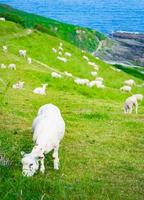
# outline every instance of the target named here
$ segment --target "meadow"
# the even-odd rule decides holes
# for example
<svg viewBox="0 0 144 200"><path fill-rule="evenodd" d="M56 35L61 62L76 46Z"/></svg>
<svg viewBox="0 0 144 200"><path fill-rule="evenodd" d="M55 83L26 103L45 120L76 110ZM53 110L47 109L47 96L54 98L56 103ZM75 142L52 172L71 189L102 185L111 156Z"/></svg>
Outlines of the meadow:
<svg viewBox="0 0 144 200"><path fill-rule="evenodd" d="M144 88L140 87L134 86L131 93L121 93L119 89L125 80L134 79L137 85L142 84L143 80L128 74L122 71L118 72L111 69L111 66L96 58L88 53L84 53L76 47L51 35L46 34L34 29L32 34L27 34L27 30L18 24L7 21L5 22L0 22L0 47L4 45L8 45L8 53L4 53L0 48L0 63L8 64L15 63L17 67L16 71L8 69L0 69L0 137L1 141L0 145L1 189L1 200L46 200L50 199L55 200L143 200L144 180L143 172L144 160L144 153L143 149L144 143L144 100L139 106L139 114L124 115L123 110L123 104L126 98L132 94L139 93L144 93ZM60 170L54 172L51 153L46 156L45 163L46 169L45 174L38 173L31 178L23 177L22 173L21 158L20 151L30 152L33 146L32 138L31 125L39 107L48 103L52 103L56 105L60 108L66 124L66 129L65 136L60 147ZM83 59L82 55L85 55L99 66L98 76L103 77L106 88L102 89L95 88L89 88L85 86L76 85L73 78L67 78L62 73L65 71L72 73L74 77L93 79L90 73L94 69ZM66 64L56 59L56 55L51 51L54 46L56 49L61 41L64 46L64 51L70 52L72 56ZM45 96L36 95L32 93L33 89L41 85L43 83L48 83L47 91ZM32 59L32 64L28 65L25 59L18 54L18 49L26 49L28 54ZM14 90L11 85L22 79L25 83L25 87L21 90ZM55 79L51 77L51 72L55 70L59 72L64 76L62 79Z"/></svg>

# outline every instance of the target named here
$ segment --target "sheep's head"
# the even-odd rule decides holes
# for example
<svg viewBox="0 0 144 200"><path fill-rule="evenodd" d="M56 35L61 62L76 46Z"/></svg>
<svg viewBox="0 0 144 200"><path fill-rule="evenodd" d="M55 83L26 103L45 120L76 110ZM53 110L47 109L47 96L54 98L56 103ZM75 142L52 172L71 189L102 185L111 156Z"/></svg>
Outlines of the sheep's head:
<svg viewBox="0 0 144 200"><path fill-rule="evenodd" d="M23 157L21 161L23 166L22 167L22 174L25 176L33 176L35 172L39 169L39 165L38 158L34 157L30 152L30 154L26 154L23 152L20 153L24 156Z"/></svg>

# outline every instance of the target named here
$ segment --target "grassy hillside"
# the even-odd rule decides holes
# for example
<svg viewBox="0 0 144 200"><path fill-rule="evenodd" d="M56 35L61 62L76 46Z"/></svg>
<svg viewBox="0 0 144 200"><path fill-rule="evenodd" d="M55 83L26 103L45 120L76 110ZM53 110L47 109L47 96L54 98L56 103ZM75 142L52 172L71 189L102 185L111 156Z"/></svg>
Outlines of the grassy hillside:
<svg viewBox="0 0 144 200"><path fill-rule="evenodd" d="M4 16L8 20L16 22L22 25L26 28L34 28L34 27L40 31L45 32L49 34L57 37L71 43L84 50L91 52L95 51L98 46L99 42L100 41L106 39L106 36L101 33L91 29L87 28L83 28L81 27L68 24L62 23L58 21L47 18L17 10L12 8L12 7L6 5L0 4L0 16Z"/></svg>
<svg viewBox="0 0 144 200"><path fill-rule="evenodd" d="M143 176L143 169L144 161L143 157L144 107L144 101L139 107L139 114L123 115L123 102L130 94L120 93L119 88L123 85L123 81L131 78L135 80L137 85L142 84L142 80L122 72L115 71L107 64L87 53L83 53L76 47L53 36L33 30L33 34L28 34L28 30L23 28L17 24L8 21L4 22L0 22L0 47L4 45L8 45L8 53L3 53L1 47L0 50L0 63L8 64L14 63L18 66L16 71L8 69L0 69L0 131L1 147L0 152L1 156L0 160L1 174L1 200L13 200L17 199L26 200L50 199L61 200L77 199L88 200L94 199L99 200L106 200L110 199L115 200L142 200L144 187ZM44 175L39 173L30 178L23 177L22 172L20 151L30 152L33 146L32 139L32 134L30 130L32 121L36 114L39 107L47 103L52 103L56 105L61 109L66 125L66 133L60 147L60 169L58 172L54 171L51 154L47 155L45 161L46 170ZM98 75L104 78L105 89L89 88L86 86L78 86L73 81L75 77L87 78L93 80L90 73L94 69L81 57L84 55L88 56L91 61L96 63L99 67ZM63 42L64 50L72 54L67 63L63 63L56 59L56 55L52 51L53 47L57 48L60 42ZM48 83L47 91L45 96L34 95L31 91L42 83ZM26 49L28 56L32 57L33 61L32 65L27 64L26 60L18 55L18 49ZM25 87L21 90L13 90L11 85L22 79L25 83ZM63 75L62 79L55 79L51 77L51 71L57 71ZM131 93L143 93L144 89L141 87L134 86ZM73 78L67 78L62 74L65 70L73 74Z"/></svg>

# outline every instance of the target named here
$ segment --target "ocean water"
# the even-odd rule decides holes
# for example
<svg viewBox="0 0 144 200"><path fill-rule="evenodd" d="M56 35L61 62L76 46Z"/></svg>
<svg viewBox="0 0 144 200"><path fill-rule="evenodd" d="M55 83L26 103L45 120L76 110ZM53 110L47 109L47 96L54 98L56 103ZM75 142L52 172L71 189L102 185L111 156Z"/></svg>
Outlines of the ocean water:
<svg viewBox="0 0 144 200"><path fill-rule="evenodd" d="M18 9L37 14L64 22L91 28L102 32L108 34L114 31L119 31L119 30L123 31L132 32L144 32L144 0L0 0L0 3L8 4Z"/></svg>

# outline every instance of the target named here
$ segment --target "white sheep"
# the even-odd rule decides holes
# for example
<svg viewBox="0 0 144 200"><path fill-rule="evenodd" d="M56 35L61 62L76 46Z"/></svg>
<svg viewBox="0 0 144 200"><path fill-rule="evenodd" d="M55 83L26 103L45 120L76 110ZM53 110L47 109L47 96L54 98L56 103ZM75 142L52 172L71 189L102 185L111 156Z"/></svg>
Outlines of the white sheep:
<svg viewBox="0 0 144 200"><path fill-rule="evenodd" d="M130 92L132 88L130 87L132 86L124 86L120 88L120 91L129 92Z"/></svg>
<svg viewBox="0 0 144 200"><path fill-rule="evenodd" d="M31 64L32 62L32 60L29 56L27 59L28 64Z"/></svg>
<svg viewBox="0 0 144 200"><path fill-rule="evenodd" d="M63 57L57 56L57 59L61 61L66 63L67 61L67 59Z"/></svg>
<svg viewBox="0 0 144 200"><path fill-rule="evenodd" d="M20 81L15 84L13 84L12 88L15 89L22 89L24 85L24 82L22 81Z"/></svg>
<svg viewBox="0 0 144 200"><path fill-rule="evenodd" d="M7 46L3 46L2 48L4 53L7 53L8 49L8 47Z"/></svg>
<svg viewBox="0 0 144 200"><path fill-rule="evenodd" d="M88 62L88 64L92 66L92 68L93 66L95 70L99 70L99 67L97 66L98 65L93 62Z"/></svg>
<svg viewBox="0 0 144 200"><path fill-rule="evenodd" d="M91 81L86 85L91 88L95 86L98 88L105 88L105 87L102 82L103 81L101 81L95 80Z"/></svg>
<svg viewBox="0 0 144 200"><path fill-rule="evenodd" d="M62 52L60 51L57 53L61 56L62 56Z"/></svg>
<svg viewBox="0 0 144 200"><path fill-rule="evenodd" d="M67 52L66 51L64 55L68 57L71 57L73 55L71 53Z"/></svg>
<svg viewBox="0 0 144 200"><path fill-rule="evenodd" d="M60 74L56 72L52 72L51 75L53 78L62 78L61 74Z"/></svg>
<svg viewBox="0 0 144 200"><path fill-rule="evenodd" d="M135 85L135 81L132 79L128 79L130 80L127 80L123 83L129 86L131 86Z"/></svg>
<svg viewBox="0 0 144 200"><path fill-rule="evenodd" d="M72 77L72 74L66 71L64 71L64 74L68 77Z"/></svg>
<svg viewBox="0 0 144 200"><path fill-rule="evenodd" d="M63 48L61 46L57 48L60 49L58 50L63 51Z"/></svg>
<svg viewBox="0 0 144 200"><path fill-rule="evenodd" d="M59 147L60 143L64 136L65 128L65 123L61 115L61 113L58 107L57 107L52 104L46 104L39 109L37 117L34 120L32 125L33 135L33 141L35 144L31 152L32 153L26 154L22 151L21 153L23 157L21 161L22 163L22 174L25 176L33 176L38 169L43 173L45 172L45 168L44 163L45 154L47 154L51 151L54 150L53 154L54 162L54 169L57 170L59 169L59 154L58 156Z"/></svg>
<svg viewBox="0 0 144 200"><path fill-rule="evenodd" d="M56 48L52 48L52 51L55 53L57 53L57 49Z"/></svg>
<svg viewBox="0 0 144 200"><path fill-rule="evenodd" d="M23 57L26 57L26 50L19 50L19 55Z"/></svg>
<svg viewBox="0 0 144 200"><path fill-rule="evenodd" d="M96 75L97 77L97 72L93 71L92 70L91 75L95 77Z"/></svg>
<svg viewBox="0 0 144 200"><path fill-rule="evenodd" d="M129 113L133 113L132 112L134 105L136 109L136 115L138 111L138 101L142 101L143 97L144 96L140 94L136 94L134 95L133 95L127 98L124 104L124 112L125 114Z"/></svg>
<svg viewBox="0 0 144 200"><path fill-rule="evenodd" d="M62 41L60 44L61 48L63 45Z"/></svg>
<svg viewBox="0 0 144 200"><path fill-rule="evenodd" d="M33 91L34 95L35 94L45 95L46 94L45 90L46 92L46 88L48 84L42 84L42 87L35 88Z"/></svg>
<svg viewBox="0 0 144 200"><path fill-rule="evenodd" d="M79 85L86 85L90 82L89 81L88 79L84 79L78 78L74 80L75 83Z"/></svg>
<svg viewBox="0 0 144 200"><path fill-rule="evenodd" d="M6 69L7 68L5 64L1 64L0 67L2 69Z"/></svg>
<svg viewBox="0 0 144 200"><path fill-rule="evenodd" d="M89 58L88 57L84 55L83 58L87 61L89 61Z"/></svg>
<svg viewBox="0 0 144 200"><path fill-rule="evenodd" d="M12 70L16 70L16 64L10 64L9 63L8 68Z"/></svg>
<svg viewBox="0 0 144 200"><path fill-rule="evenodd" d="M3 17L0 17L0 21L5 21L7 20Z"/></svg>

